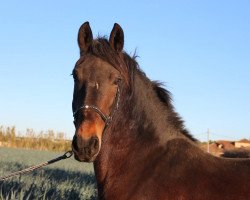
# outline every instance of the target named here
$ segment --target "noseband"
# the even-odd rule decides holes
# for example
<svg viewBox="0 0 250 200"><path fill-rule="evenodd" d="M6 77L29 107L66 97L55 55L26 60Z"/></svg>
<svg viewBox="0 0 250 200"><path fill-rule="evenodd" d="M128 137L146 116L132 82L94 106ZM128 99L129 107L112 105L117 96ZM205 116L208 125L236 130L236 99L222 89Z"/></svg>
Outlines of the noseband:
<svg viewBox="0 0 250 200"><path fill-rule="evenodd" d="M118 83L117 90L116 94L111 111L109 115L105 115L99 108L94 105L89 105L87 104L80 107L74 112L73 111L73 116L75 120L78 113L80 111L83 109L86 110L92 110L96 112L102 119L105 123L105 127L104 130L108 127L113 118L115 111L118 110L119 106L120 98L120 92L119 85Z"/></svg>

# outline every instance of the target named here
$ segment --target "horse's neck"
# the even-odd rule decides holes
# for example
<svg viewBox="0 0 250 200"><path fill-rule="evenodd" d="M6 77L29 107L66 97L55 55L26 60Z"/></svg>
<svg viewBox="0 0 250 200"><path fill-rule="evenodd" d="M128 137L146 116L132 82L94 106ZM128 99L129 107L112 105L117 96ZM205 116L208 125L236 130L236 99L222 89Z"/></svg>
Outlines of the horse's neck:
<svg viewBox="0 0 250 200"><path fill-rule="evenodd" d="M131 98L131 102L126 102L127 107L121 108L120 113L124 113L120 120L115 122L105 134L103 138L103 141L100 153L94 164L98 185L105 185L107 181L110 183L117 178L126 174L126 177L133 177L133 173L138 173L138 168L147 166L151 162L148 158L155 154L158 156L158 152L168 140L179 135L178 131L169 123L167 119L169 114L164 105L160 101L150 82L144 78L136 74L134 81L134 85L133 98ZM126 173L129 172L130 176Z"/></svg>
<svg viewBox="0 0 250 200"><path fill-rule="evenodd" d="M137 75L134 80L135 106L134 112L132 116L138 125L141 131L143 126L143 132L146 132L153 136L157 138L161 144L165 144L168 140L173 138L183 136L180 133L180 129L177 129L171 117L173 115L173 111L162 102L157 95L151 82L147 78ZM146 135L142 135L143 137Z"/></svg>

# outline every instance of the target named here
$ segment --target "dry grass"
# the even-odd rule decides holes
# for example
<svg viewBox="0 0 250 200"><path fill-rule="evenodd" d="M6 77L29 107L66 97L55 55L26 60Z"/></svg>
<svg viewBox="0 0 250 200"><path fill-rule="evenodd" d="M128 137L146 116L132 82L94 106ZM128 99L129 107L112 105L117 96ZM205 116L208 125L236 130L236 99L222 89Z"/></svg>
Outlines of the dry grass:
<svg viewBox="0 0 250 200"><path fill-rule="evenodd" d="M64 133L56 133L52 130L47 130L49 131L37 133L32 130L34 129L27 129L25 134L18 134L17 135L15 126L10 127L6 127L0 126L0 146L7 147L21 148L30 149L44 150L57 151L66 151L70 149L71 147L71 141L66 139Z"/></svg>

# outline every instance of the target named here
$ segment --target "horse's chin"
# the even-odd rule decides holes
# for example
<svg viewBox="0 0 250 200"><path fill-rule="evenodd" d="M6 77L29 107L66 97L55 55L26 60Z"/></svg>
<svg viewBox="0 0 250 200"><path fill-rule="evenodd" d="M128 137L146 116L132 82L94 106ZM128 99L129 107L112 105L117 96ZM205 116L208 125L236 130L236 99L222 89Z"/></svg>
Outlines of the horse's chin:
<svg viewBox="0 0 250 200"><path fill-rule="evenodd" d="M98 154L98 153L95 155L91 157L85 156L81 154L80 155L76 152L74 152L74 157L77 161L81 162L85 162L89 163L94 162Z"/></svg>

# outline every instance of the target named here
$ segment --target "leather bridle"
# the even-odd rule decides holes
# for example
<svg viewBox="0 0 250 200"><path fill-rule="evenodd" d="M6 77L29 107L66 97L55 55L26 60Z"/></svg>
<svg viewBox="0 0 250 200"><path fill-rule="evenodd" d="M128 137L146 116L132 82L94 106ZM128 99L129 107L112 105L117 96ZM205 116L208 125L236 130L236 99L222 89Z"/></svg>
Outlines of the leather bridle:
<svg viewBox="0 0 250 200"><path fill-rule="evenodd" d="M96 112L102 119L105 123L104 131L107 128L112 120L115 113L118 109L119 108L120 96L120 84L117 85L117 90L116 94L112 107L111 111L109 115L104 114L104 112L96 106L94 105L89 105L87 104L83 105L80 107L75 111L73 113L74 120L76 120L76 117L79 111L83 110L81 109L88 110L92 110Z"/></svg>

